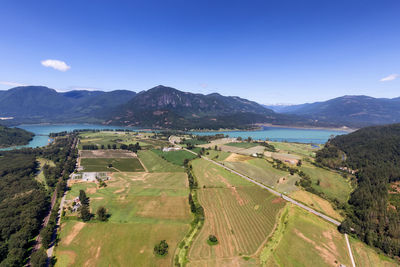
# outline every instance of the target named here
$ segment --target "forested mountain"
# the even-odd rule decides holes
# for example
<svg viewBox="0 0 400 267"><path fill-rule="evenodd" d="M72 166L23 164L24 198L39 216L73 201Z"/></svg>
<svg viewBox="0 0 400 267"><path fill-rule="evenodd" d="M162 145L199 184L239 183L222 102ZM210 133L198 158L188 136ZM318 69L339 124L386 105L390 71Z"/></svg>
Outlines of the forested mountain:
<svg viewBox="0 0 400 267"><path fill-rule="evenodd" d="M11 128L3 126L0 125L0 148L28 144L30 140L32 140L34 134L25 130L17 128Z"/></svg>
<svg viewBox="0 0 400 267"><path fill-rule="evenodd" d="M341 230L347 232L352 232L351 228L363 240L367 243L380 248L387 253L391 255L400 256L400 191L395 190L389 194L389 190L394 187L397 188L397 182L400 181L400 124L392 124L394 125L377 126L364 128L350 134L338 136L328 142L325 148L317 153L317 162L327 165L334 168L341 168L346 167L352 170L356 170L357 182L357 187L351 196L349 201L350 207L347 211L349 216L341 226Z"/></svg>
<svg viewBox="0 0 400 267"><path fill-rule="evenodd" d="M26 122L30 123L45 122L71 122L78 121L87 122L96 121L100 122L98 118L100 113L125 103L135 96L135 92L124 90L118 90L109 92L97 91L72 91L64 93L60 93L52 89L41 86L23 86L4 91L0 91L0 117L14 117L16 122Z"/></svg>
<svg viewBox="0 0 400 267"><path fill-rule="evenodd" d="M249 124L267 122L280 124L289 122L295 124L299 122L304 123L303 119L292 116L286 116L277 114L271 110L264 107L255 102L237 97L227 97L216 93L207 95L183 92L173 88L160 85L136 95L132 100L118 108L113 114L109 122L118 124L129 125L137 125L153 127L182 128L233 128L248 127Z"/></svg>
<svg viewBox="0 0 400 267"><path fill-rule="evenodd" d="M290 114L294 114L316 120L357 128L373 125L396 123L400 122L400 98L387 99L385 98L375 98L367 96L344 96L322 102L318 102L307 104L283 106L278 107L277 111L281 113Z"/></svg>

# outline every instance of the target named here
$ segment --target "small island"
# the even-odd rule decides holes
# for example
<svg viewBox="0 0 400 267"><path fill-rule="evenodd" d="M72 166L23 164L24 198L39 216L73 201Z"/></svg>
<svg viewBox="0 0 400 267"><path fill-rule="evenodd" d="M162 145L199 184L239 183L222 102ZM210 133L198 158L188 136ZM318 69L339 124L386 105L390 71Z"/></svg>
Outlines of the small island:
<svg viewBox="0 0 400 267"><path fill-rule="evenodd" d="M0 148L3 148L28 144L33 138L34 134L25 130L18 128L12 128L4 126L0 126Z"/></svg>

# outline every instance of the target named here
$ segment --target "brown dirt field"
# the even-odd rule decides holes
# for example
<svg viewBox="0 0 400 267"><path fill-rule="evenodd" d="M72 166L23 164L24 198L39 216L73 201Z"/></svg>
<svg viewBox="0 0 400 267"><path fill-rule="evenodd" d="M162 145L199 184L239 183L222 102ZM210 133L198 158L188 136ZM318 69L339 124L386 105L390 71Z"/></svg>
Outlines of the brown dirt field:
<svg viewBox="0 0 400 267"><path fill-rule="evenodd" d="M62 244L68 245L72 242L75 237L76 237L86 224L82 222L77 222L73 227L71 231L67 237L62 241L64 243Z"/></svg>
<svg viewBox="0 0 400 267"><path fill-rule="evenodd" d="M321 211L327 215L342 221L343 218L332 206L328 201L318 196L303 190L299 190L291 193L290 196L295 199L304 203L313 208Z"/></svg>
<svg viewBox="0 0 400 267"><path fill-rule="evenodd" d="M281 203L285 202L285 200L282 200L284 199L278 197L278 198L273 199L273 200L270 202L274 204Z"/></svg>
<svg viewBox="0 0 400 267"><path fill-rule="evenodd" d="M81 158L131 158L136 157L138 156L134 153L130 151L126 150L81 150L80 152Z"/></svg>
<svg viewBox="0 0 400 267"><path fill-rule="evenodd" d="M92 194L96 193L97 189L96 187L91 187L86 189L86 193L91 194Z"/></svg>
<svg viewBox="0 0 400 267"><path fill-rule="evenodd" d="M337 235L337 233L329 232L330 231L323 232L324 237L326 237L331 240L322 247L318 245L312 240L303 235L303 233L302 233L296 229L294 229L294 233L307 242L311 244L319 251L321 256L329 266L336 266L335 260L339 257L339 252L338 254L337 248L333 241L332 242L333 235Z"/></svg>
<svg viewBox="0 0 400 267"><path fill-rule="evenodd" d="M230 162L242 162L252 159L252 157L238 154L233 153L229 155L225 160L225 161Z"/></svg>

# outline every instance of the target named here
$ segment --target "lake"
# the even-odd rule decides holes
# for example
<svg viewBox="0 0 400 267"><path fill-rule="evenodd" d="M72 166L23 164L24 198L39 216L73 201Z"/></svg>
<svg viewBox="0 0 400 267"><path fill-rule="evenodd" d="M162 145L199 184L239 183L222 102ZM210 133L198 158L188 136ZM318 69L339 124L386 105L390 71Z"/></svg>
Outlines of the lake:
<svg viewBox="0 0 400 267"><path fill-rule="evenodd" d="M323 144L333 135L338 135L345 134L348 132L333 130L311 129L288 128L282 127L265 127L261 130L255 131L233 131L211 132L191 132L200 135L213 135L217 133L222 133L231 137L240 137L244 138L251 137L252 139L256 139L276 141L281 141ZM105 129L112 130L119 129L140 130L140 128L133 127L111 126L102 125L82 124L39 124L34 125L20 125L18 127L34 133L36 135L28 145L1 149L0 150L7 150L26 147L39 147L47 145L52 141L49 137L50 133L83 129L87 129L100 130Z"/></svg>

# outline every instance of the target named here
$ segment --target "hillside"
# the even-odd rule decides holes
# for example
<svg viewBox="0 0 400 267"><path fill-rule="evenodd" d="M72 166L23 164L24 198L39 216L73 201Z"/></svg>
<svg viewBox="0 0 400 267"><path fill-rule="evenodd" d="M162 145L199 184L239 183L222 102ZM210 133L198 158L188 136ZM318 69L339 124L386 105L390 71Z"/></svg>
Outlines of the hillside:
<svg viewBox="0 0 400 267"><path fill-rule="evenodd" d="M10 89L6 91L0 91L0 115L3 117L14 117L17 123L24 122L30 123L49 122L72 122L79 121L83 122L100 121L97 117L103 112L125 103L135 96L135 92L124 90L118 90L109 92L97 91L72 91L64 93L57 92L56 90L41 86L24 86Z"/></svg>
<svg viewBox="0 0 400 267"><path fill-rule="evenodd" d="M32 140L34 134L25 130L17 128L11 128L3 126L0 126L0 148L14 146L20 145L24 145L28 144L30 140Z"/></svg>
<svg viewBox="0 0 400 267"><path fill-rule="evenodd" d="M278 113L293 114L306 117L310 119L339 124L342 126L355 127L355 128L382 124L396 123L400 122L400 98L387 99L385 98L375 98L367 96L343 96L327 101L303 104L299 105L279 106L275 109Z"/></svg>
<svg viewBox="0 0 400 267"><path fill-rule="evenodd" d="M271 110L264 107L255 102L244 99L239 97L223 96L217 93L206 95L183 92L173 88L160 85L149 90L141 92L134 98L114 112L108 123L128 125L136 125L165 128L206 128L210 129L229 128L238 128L249 127L250 124L266 122L280 124L290 124L305 123L303 119L290 115L291 116L277 114Z"/></svg>
<svg viewBox="0 0 400 267"><path fill-rule="evenodd" d="M337 168L347 167L357 171L357 187L350 197L348 212L348 218L342 225L341 230L345 232L351 232L352 227L359 237L368 244L378 247L390 255L400 256L400 198L398 184L400 180L400 124L392 124L383 126L367 127L347 135L337 136L328 143L325 148L317 153L317 162Z"/></svg>

